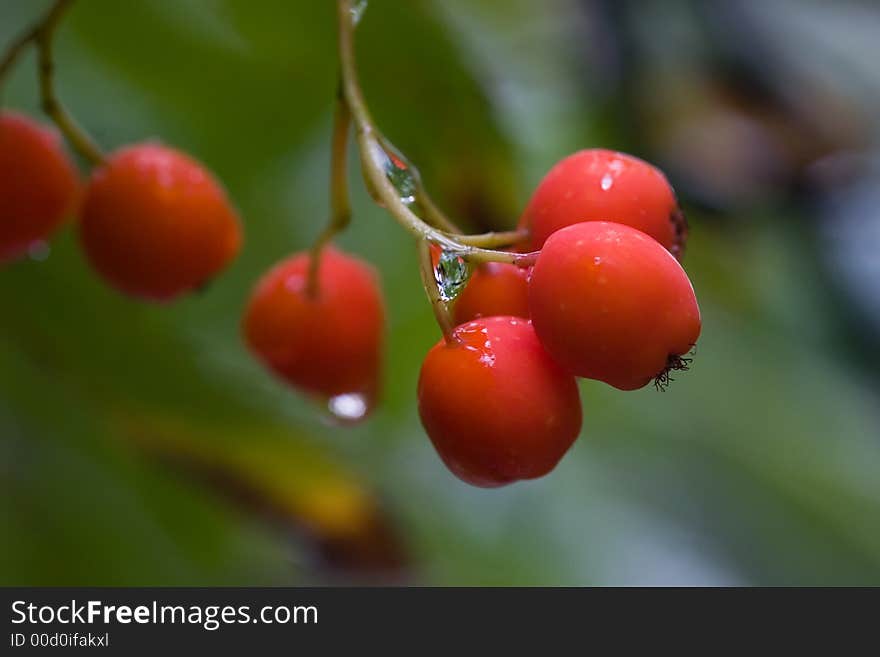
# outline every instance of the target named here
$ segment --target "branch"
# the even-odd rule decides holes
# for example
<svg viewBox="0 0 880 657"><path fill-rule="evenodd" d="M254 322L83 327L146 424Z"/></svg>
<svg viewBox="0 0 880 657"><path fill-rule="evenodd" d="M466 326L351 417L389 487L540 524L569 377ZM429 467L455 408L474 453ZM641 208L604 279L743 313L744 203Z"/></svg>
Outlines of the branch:
<svg viewBox="0 0 880 657"><path fill-rule="evenodd" d="M357 78L354 50L354 27L351 0L338 0L339 50L343 96L351 113L361 157L362 166L367 185L373 189L389 213L406 229L419 239L429 241L455 253L470 263L501 262L526 267L534 263L537 253L522 254L491 250L469 245L459 235L442 231L430 225L413 213L403 201L386 174L384 164L388 157L382 138L371 117Z"/></svg>

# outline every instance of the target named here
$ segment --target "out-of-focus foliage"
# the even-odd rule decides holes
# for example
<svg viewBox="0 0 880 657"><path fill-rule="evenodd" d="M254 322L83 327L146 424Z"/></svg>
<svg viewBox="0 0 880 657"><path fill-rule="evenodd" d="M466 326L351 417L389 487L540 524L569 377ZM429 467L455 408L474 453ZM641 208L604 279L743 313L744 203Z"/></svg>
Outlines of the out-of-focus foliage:
<svg viewBox="0 0 880 657"><path fill-rule="evenodd" d="M167 307L137 304L109 290L88 270L69 226L43 253L0 270L0 580L7 584L270 584L379 581L453 584L880 584L880 415L876 327L865 310L877 296L880 249L866 250L852 226L877 240L880 211L845 190L865 190L869 167L830 164L870 159L878 137L875 111L880 80L876 39L858 37L880 22L880 8L861 2L822 3L698 2L575 2L571 0L372 0L359 31L359 63L368 100L388 136L420 169L442 206L474 228L512 226L530 191L553 161L588 144L624 148L667 165L689 212L693 231L685 262L701 302L705 325L694 366L662 394L650 389L628 394L585 381L583 435L555 473L541 480L492 491L469 488L447 473L418 425L414 387L422 356L439 336L419 282L412 240L367 198L353 161L354 223L340 244L377 264L387 293L389 324L385 401L367 424L345 429L329 425L315 408L276 382L248 356L239 338L238 319L249 288L263 270L316 235L327 213L328 139L336 70L333 2L273 0L91 0L77 4L62 28L57 50L60 95L106 147L154 137L190 151L222 177L244 218L247 245L235 265L201 294ZM27 57L2 94L6 104L37 114L34 58ZM46 2L2 0L0 38L6 42L43 10ZM747 55L773 45L759 63Z"/></svg>

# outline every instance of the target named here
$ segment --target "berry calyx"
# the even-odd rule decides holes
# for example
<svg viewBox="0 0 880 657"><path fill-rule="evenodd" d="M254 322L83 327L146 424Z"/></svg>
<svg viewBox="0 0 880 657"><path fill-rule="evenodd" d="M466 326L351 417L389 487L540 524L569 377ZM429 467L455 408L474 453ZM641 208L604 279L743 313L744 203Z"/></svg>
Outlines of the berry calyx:
<svg viewBox="0 0 880 657"><path fill-rule="evenodd" d="M528 318L528 270L511 264L490 262L479 266L473 273L464 290L460 293L455 302L454 317L456 324L462 324L477 318L493 316L512 316Z"/></svg>
<svg viewBox="0 0 880 657"><path fill-rule="evenodd" d="M534 266L529 286L530 313L537 334L551 355L568 371L578 376L600 380L623 390L638 389L653 380L664 385L671 370L686 368L688 362L681 358L694 347L701 330L700 313L691 283L676 259L645 233L624 225L605 222L585 222L566 227L550 236Z"/></svg>
<svg viewBox="0 0 880 657"><path fill-rule="evenodd" d="M559 161L546 175L535 190L520 221L520 227L531 229L531 247L537 251L555 231L575 223L591 221L608 221L631 226L651 236L677 257L681 257L686 239L687 225L677 203L674 192L663 173L645 161L630 155L603 149L587 149L575 153Z"/></svg>
<svg viewBox="0 0 880 657"><path fill-rule="evenodd" d="M79 186L77 172L64 151L60 138L56 132L16 113L4 111L0 115L0 262L14 259L25 253L32 244L48 239L74 209Z"/></svg>
<svg viewBox="0 0 880 657"><path fill-rule="evenodd" d="M183 153L160 144L146 143L126 147L116 152L94 171L86 191L80 218L80 238L88 259L100 275L119 290L136 297L154 300L169 300L183 293L203 286L236 256L242 241L240 222L221 185L202 165Z"/></svg>
<svg viewBox="0 0 880 657"><path fill-rule="evenodd" d="M424 427L441 458L453 473L465 482L482 487L497 487L519 480L541 477L553 469L577 437L582 419L578 388L575 379L552 360L540 343L529 321L513 317L488 317L457 326L449 342L441 341L430 350L422 366L418 386L419 413Z"/></svg>
<svg viewBox="0 0 880 657"><path fill-rule="evenodd" d="M337 415L358 415L349 419L359 419L369 411L377 395L379 386L384 325L384 308L376 272L370 265L331 246L322 249L317 274L317 283L311 295L308 284L310 255L306 253L295 254L279 263L261 278L254 289L243 319L243 333L249 347L268 368L288 383L314 396L330 399L343 395L351 395L345 399L360 400L357 409L341 408Z"/></svg>

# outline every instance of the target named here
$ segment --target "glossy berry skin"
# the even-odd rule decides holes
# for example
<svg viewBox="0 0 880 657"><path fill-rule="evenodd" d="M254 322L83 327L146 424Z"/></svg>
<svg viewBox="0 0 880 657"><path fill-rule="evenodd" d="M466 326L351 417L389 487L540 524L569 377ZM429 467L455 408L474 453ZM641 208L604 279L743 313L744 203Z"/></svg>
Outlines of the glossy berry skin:
<svg viewBox="0 0 880 657"><path fill-rule="evenodd" d="M553 469L577 437L582 421L578 388L575 379L556 364L545 351L528 320L512 317L488 317L456 327L452 342L441 341L430 350L423 364L418 385L418 401L421 420L440 457L454 474L467 483L482 487L497 487L519 480L541 477Z"/></svg>
<svg viewBox="0 0 880 657"><path fill-rule="evenodd" d="M5 111L0 114L0 262L14 259L25 253L31 244L48 239L74 209L79 185L76 170L64 151L60 137L54 131L18 114Z"/></svg>
<svg viewBox="0 0 880 657"><path fill-rule="evenodd" d="M533 269L529 292L530 311L536 332L551 355L566 369L577 376L600 380L622 390L636 389L667 373L667 367L682 368L681 361L676 358L690 351L698 339L701 328L700 313L691 283L676 259L646 234L627 226L604 222L586 222L567 227L553 234L547 241Z"/></svg>
<svg viewBox="0 0 880 657"><path fill-rule="evenodd" d="M577 152L558 162L541 181L530 200L520 222L520 226L531 229L531 246L535 251L541 248L549 236L558 230L574 223L590 221L608 221L628 225L647 233L677 257L681 255L686 235L686 225L678 207L674 193L665 176L657 169L641 159L623 153L602 149L590 149Z"/></svg>
<svg viewBox="0 0 880 657"><path fill-rule="evenodd" d="M243 329L246 342L267 367L287 382L313 395L324 398L345 394L360 394L370 406L378 393L384 328L384 309L377 276L373 267L328 245L322 250L316 294L312 297L307 288L310 257L307 253L295 254L275 266L256 284L244 316Z"/></svg>
<svg viewBox="0 0 880 657"><path fill-rule="evenodd" d="M482 265L475 270L465 288L456 299L454 309L454 320L458 325L480 317L499 316L504 315L528 318L528 282L529 270L509 264L491 262Z"/></svg>
<svg viewBox="0 0 880 657"><path fill-rule="evenodd" d="M104 279L124 293L144 299L167 300L204 285L224 268L237 255L242 241L240 222L221 185L202 165L183 153L157 143L144 143L123 148L110 156L106 162L95 170L87 188L80 216L80 239L90 263Z"/></svg>

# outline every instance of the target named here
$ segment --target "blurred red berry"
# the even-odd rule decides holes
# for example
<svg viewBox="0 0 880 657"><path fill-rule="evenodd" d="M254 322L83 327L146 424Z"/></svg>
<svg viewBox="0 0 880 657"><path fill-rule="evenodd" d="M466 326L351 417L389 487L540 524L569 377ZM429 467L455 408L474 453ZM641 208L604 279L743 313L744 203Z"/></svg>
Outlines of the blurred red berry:
<svg viewBox="0 0 880 657"><path fill-rule="evenodd" d="M505 315L528 318L528 270L510 264L493 262L481 265L473 273L465 288L456 299L454 309L454 317L456 324L461 324L480 317L497 316Z"/></svg>
<svg viewBox="0 0 880 657"><path fill-rule="evenodd" d="M423 425L440 456L453 473L466 482L480 487L498 487L518 480L537 478L551 471L576 439L581 427L581 408L576 380L551 359L538 340L530 323L524 319L512 317L488 317L464 324L456 328L451 342L441 341L430 350L423 364L418 385L419 412Z"/></svg>
<svg viewBox="0 0 880 657"><path fill-rule="evenodd" d="M126 147L111 155L106 162L94 171L87 189L81 213L80 238L88 258L98 273L112 285L130 295L147 299L167 300L205 284L225 267L236 256L242 241L240 222L222 187L203 166L183 153L159 144L148 143Z"/></svg>
<svg viewBox="0 0 880 657"><path fill-rule="evenodd" d="M247 344L266 366L287 382L313 395L329 399L343 395L352 395L351 400L364 402L359 409L339 409L337 415L364 415L375 400L379 389L384 323L384 308L376 272L370 265L329 245L323 249L319 263L317 285L314 297L308 291L309 253L296 254L278 264L262 277L254 289L244 316L243 331Z"/></svg>
<svg viewBox="0 0 880 657"><path fill-rule="evenodd" d="M674 193L665 176L657 169L641 159L625 154L602 149L589 149L580 151L561 160L550 170L537 187L520 221L520 226L531 229L531 245L534 250L540 249L550 235L562 228L579 222L606 221L627 225L647 233L677 257L681 255L686 237L686 224L679 210Z"/></svg>
<svg viewBox="0 0 880 657"><path fill-rule="evenodd" d="M695 345L701 329L700 313L691 283L676 259L644 233L624 225L604 222L588 222L569 226L550 236L535 264L529 286L530 313L538 336L549 352L565 369L578 376L600 380L623 390L639 389L653 379L663 383L671 370L684 368L687 363L680 358Z"/></svg>
<svg viewBox="0 0 880 657"><path fill-rule="evenodd" d="M4 110L0 115L0 261L11 260L24 254L32 244L49 238L74 208L78 191L78 178L76 170L64 151L62 143L56 132L24 116Z"/></svg>

